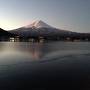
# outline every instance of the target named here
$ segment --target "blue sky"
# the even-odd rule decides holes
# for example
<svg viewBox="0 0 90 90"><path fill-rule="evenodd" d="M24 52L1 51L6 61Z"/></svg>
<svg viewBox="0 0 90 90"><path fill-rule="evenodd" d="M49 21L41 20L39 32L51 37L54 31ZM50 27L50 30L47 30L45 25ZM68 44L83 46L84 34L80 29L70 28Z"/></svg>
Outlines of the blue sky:
<svg viewBox="0 0 90 90"><path fill-rule="evenodd" d="M90 32L90 0L0 0L0 27L4 29L9 30L17 28L28 24L32 21L35 20L42 20L49 24L50 25L51 25L58 28L69 30L83 32Z"/></svg>

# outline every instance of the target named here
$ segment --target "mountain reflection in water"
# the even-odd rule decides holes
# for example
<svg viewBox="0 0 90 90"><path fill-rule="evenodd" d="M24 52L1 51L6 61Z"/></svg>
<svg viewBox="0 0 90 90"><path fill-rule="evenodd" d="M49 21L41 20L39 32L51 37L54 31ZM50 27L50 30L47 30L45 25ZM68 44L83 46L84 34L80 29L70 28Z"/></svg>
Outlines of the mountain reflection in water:
<svg viewBox="0 0 90 90"><path fill-rule="evenodd" d="M17 87L30 86L34 85L37 86L66 86L75 87L79 86L83 88L89 88L90 84L89 82L90 80L90 43L88 42L58 42L40 43L21 42L1 42L0 45L0 87L7 87L7 88L12 86L14 88L14 85L16 85L15 87Z"/></svg>
<svg viewBox="0 0 90 90"><path fill-rule="evenodd" d="M17 42L13 42L15 43L11 42L11 43L9 42L7 43L4 42L0 43L0 63L3 59L4 63L8 61L8 63L13 62L11 63L15 63L16 60L18 64L18 62L24 62L22 61L26 62L29 61L27 62L44 60L46 59L47 60L52 59L56 57L56 58L59 57L64 57L68 55L75 55L86 54L90 53L90 47L89 45L90 43L81 43L77 42L79 43L65 42L59 42L43 43L31 43L25 42L27 43L21 42L23 43L19 42L21 43Z"/></svg>

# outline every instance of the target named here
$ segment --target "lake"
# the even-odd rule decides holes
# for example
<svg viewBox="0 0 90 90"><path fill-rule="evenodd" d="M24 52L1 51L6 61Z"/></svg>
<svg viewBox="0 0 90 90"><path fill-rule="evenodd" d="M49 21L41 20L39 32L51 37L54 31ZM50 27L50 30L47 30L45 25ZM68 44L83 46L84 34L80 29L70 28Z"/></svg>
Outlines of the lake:
<svg viewBox="0 0 90 90"><path fill-rule="evenodd" d="M33 87L34 88L38 87L41 88L51 87L68 88L85 89L85 90L90 88L90 42L55 42L39 43L21 42L1 42L0 45L0 87L2 90L7 89L11 90L19 88L19 89L28 87L29 88Z"/></svg>

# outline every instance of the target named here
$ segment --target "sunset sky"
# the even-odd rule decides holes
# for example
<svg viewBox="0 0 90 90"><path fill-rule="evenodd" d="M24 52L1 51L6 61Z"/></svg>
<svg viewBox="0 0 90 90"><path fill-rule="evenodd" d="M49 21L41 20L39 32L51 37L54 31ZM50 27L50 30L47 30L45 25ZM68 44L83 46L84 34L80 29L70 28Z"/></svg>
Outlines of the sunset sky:
<svg viewBox="0 0 90 90"><path fill-rule="evenodd" d="M6 30L9 30L21 27L22 26L24 26L30 23L31 21L36 20L40 20L44 21L48 24L58 28L63 29L75 31L84 32L90 32L90 0L0 0L0 28L2 28Z"/></svg>

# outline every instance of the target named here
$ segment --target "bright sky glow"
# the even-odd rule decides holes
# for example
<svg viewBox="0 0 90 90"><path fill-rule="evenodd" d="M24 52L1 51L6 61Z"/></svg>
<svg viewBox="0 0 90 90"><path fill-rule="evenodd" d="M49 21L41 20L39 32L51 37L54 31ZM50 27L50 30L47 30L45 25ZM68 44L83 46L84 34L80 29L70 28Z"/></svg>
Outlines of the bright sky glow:
<svg viewBox="0 0 90 90"><path fill-rule="evenodd" d="M6 30L9 30L21 27L22 26L24 26L28 24L33 20L42 20L51 25L58 28L69 30L83 32L90 32L90 0L0 0L0 28L2 28Z"/></svg>

